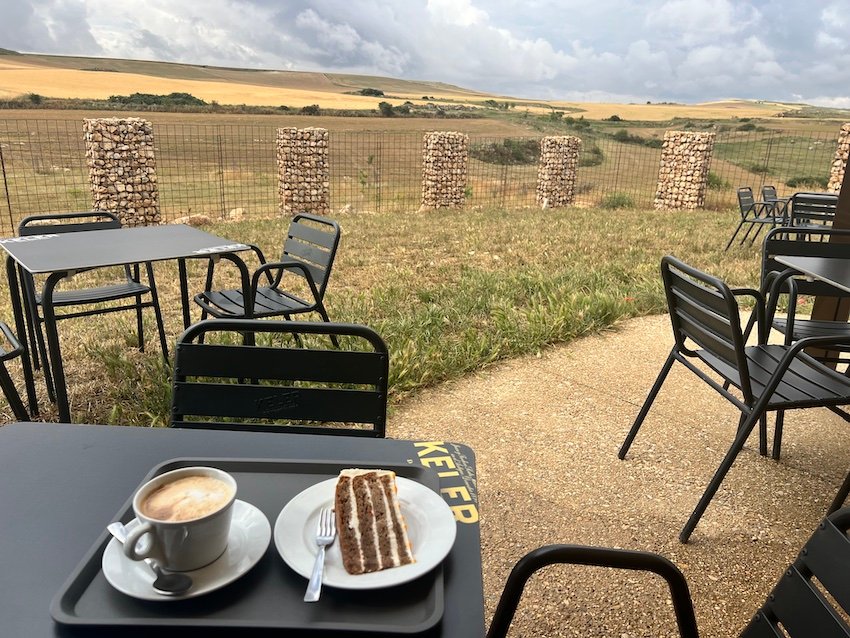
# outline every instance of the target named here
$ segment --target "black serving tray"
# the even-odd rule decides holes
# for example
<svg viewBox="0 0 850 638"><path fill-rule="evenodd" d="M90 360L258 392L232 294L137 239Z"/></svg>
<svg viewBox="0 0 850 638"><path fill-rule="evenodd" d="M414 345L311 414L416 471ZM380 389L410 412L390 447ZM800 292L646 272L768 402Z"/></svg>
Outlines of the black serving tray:
<svg viewBox="0 0 850 638"><path fill-rule="evenodd" d="M107 627L165 628L284 629L304 633L337 631L348 633L414 634L426 631L440 622L444 609L443 565L416 580L396 586L374 590L358 591L324 588L319 603L302 602L307 582L284 563L272 539L266 553L252 570L224 588L195 598L176 601L142 601L118 592L106 580L101 569L102 554L111 537L104 531L51 602L50 613L56 622L66 626ZM286 503L303 490L321 481L336 477L341 469L352 466L351 462L194 458L181 458L168 461L156 466L141 483L169 470L196 465L217 467L232 474L238 483L238 498L256 506L266 515L273 529L277 518ZM435 473L421 466L380 463L358 463L356 467L388 469L439 492L439 481ZM126 523L133 519L132 494L115 516Z"/></svg>

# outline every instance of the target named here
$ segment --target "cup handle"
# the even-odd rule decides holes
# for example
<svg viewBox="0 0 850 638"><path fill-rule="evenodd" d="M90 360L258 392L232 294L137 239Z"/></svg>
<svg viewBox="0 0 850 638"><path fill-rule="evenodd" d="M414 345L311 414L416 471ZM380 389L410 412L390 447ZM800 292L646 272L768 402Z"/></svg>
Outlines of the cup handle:
<svg viewBox="0 0 850 638"><path fill-rule="evenodd" d="M153 527L150 523L146 522L133 528L128 534L123 546L123 551L126 557L136 561L142 560L148 556L153 548L154 543L150 542L147 547L145 553L141 554L136 551L136 547L138 542L143 535L149 533L153 536Z"/></svg>

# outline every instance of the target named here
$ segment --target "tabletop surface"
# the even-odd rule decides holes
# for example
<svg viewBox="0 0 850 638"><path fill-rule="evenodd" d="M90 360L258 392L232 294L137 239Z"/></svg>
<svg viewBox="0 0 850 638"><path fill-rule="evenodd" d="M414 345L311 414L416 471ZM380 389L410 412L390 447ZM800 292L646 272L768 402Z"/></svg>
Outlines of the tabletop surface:
<svg viewBox="0 0 850 638"><path fill-rule="evenodd" d="M845 291L850 292L850 258L793 256L777 256L773 258L779 263L799 271L803 274L830 284Z"/></svg>
<svg viewBox="0 0 850 638"><path fill-rule="evenodd" d="M49 233L49 227L45 227L45 234L1 239L0 244L21 266L33 274L60 272L144 262L201 256L225 252L236 252L249 249L248 245L234 242L187 225L161 225L67 233L61 234Z"/></svg>
<svg viewBox="0 0 850 638"><path fill-rule="evenodd" d="M445 442L421 442L353 437L157 428L31 423L18 423L0 427L0 511L4 512L0 548L0 580L3 584L0 608L3 635L39 638L49 636L116 635L60 626L49 617L50 602L141 480L155 466L172 458L336 459L354 463L405 463L429 467L438 472L442 494L459 520L455 546L450 555L445 578L445 611L441 625L419 636L473 638L484 634L480 544L474 453L466 446ZM157 628L156 635L181 637L239 635L213 629L197 630ZM123 628L118 633L130 637L150 634ZM341 634L310 632L310 636Z"/></svg>

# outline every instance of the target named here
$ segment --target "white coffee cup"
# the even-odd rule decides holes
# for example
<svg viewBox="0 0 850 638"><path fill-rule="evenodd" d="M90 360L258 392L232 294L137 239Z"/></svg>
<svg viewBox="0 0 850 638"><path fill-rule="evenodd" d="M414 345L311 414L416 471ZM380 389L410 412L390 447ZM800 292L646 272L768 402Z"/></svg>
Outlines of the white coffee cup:
<svg viewBox="0 0 850 638"><path fill-rule="evenodd" d="M130 530L123 546L124 555L133 560L141 560L155 553L165 568L174 571L190 571L211 563L223 554L227 546L236 492L236 481L230 474L213 467L187 467L164 473L145 483L134 495L133 508L139 524ZM151 537L141 550L136 545L145 536Z"/></svg>

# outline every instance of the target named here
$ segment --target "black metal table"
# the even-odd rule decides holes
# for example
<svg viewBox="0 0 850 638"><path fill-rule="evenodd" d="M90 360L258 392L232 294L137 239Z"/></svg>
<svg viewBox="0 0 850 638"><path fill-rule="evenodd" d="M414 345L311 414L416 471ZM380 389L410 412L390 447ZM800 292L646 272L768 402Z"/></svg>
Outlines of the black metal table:
<svg viewBox="0 0 850 638"><path fill-rule="evenodd" d="M848 259L835 258L796 256L776 256L775 261L789 267L793 271L829 284L844 291L850 292L850 246L848 246Z"/></svg>
<svg viewBox="0 0 850 638"><path fill-rule="evenodd" d="M352 463L399 463L429 467L439 474L441 493L453 510L458 521L457 537L445 565L445 610L441 624L419 636L431 638L478 638L484 635L482 574L474 452L465 446L446 442L422 442L358 437L38 423L17 423L0 427L0 511L4 512L0 543L0 620L1 635L28 637L111 635L134 636L151 635L151 629L91 633L85 628L56 625L49 615L49 604L82 557L151 468L168 459L186 457L318 460L332 458ZM221 630L155 628L157 637L245 635ZM272 544L263 560L280 560ZM336 636L340 634L311 632L309 636ZM230 585L238 595L239 580Z"/></svg>
<svg viewBox="0 0 850 638"><path fill-rule="evenodd" d="M32 274L48 274L42 295L46 334L60 421L71 422L66 383L52 299L54 289L61 280L79 272L111 266L178 259L182 309L184 327L188 327L190 320L187 278L185 260L189 258L203 258L218 257L232 261L240 271L244 297L250 298L250 276L244 263L235 253L251 249L248 245L231 241L186 225L163 225L70 233L37 235L2 239L0 244L7 253L7 271L16 329L25 347L27 342L18 269L23 269ZM27 393L30 405L36 405L31 375L27 374ZM29 353L25 352L25 365L30 366Z"/></svg>

